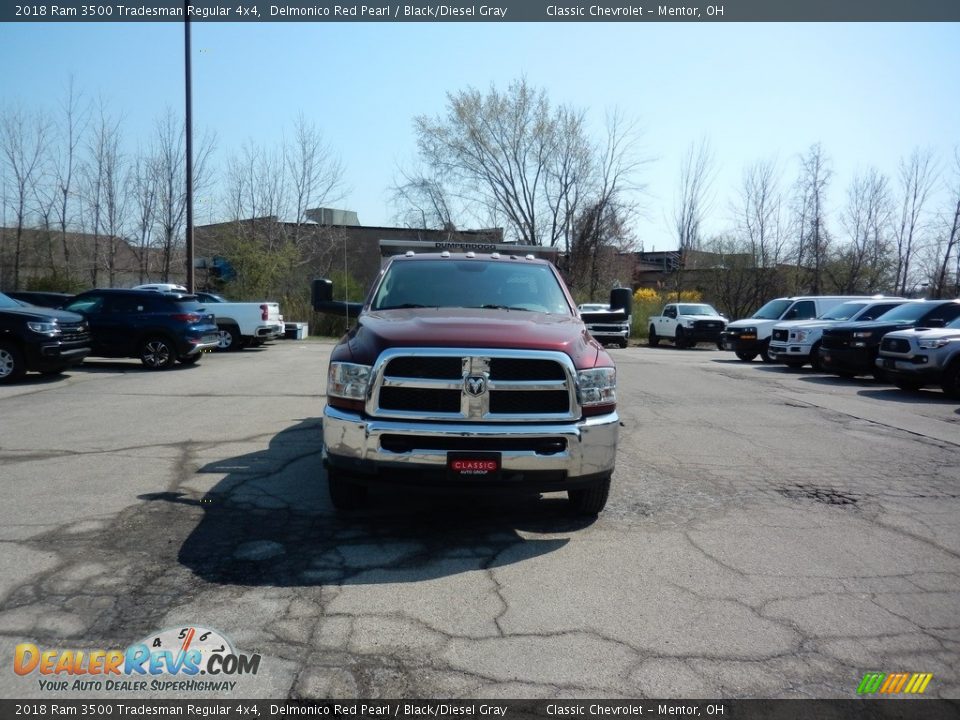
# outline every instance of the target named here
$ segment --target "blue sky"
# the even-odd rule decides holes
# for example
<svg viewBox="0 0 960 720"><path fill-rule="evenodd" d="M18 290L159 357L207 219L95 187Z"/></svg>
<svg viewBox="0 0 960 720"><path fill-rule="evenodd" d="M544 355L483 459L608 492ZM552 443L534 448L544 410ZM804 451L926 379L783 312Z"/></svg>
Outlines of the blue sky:
<svg viewBox="0 0 960 720"><path fill-rule="evenodd" d="M320 128L346 165L347 197L338 205L357 211L364 225L389 225L394 221L387 190L399 166L415 157L414 116L443 112L446 93L468 87L504 86L521 75L547 91L552 101L584 107L599 132L606 110L617 108L643 126L643 151L653 159L640 179L648 185L647 215L636 228L647 249L672 247L669 224L682 156L690 143L708 137L717 159L716 199L705 229L716 233L731 225L729 204L746 164L775 157L781 166L785 186L795 179L798 154L820 141L835 170L832 205L837 211L852 174L872 165L893 177L900 158L917 146L933 148L946 162L960 139L960 32L958 24L572 23L201 23L193 24L195 131L211 128L217 136L216 162L221 163L248 139L272 145L301 111ZM169 106L180 112L183 102L182 27L179 23L0 23L0 107L16 102L26 108L54 113L71 74L87 98L100 98L123 119L127 143L148 139L154 119Z"/></svg>

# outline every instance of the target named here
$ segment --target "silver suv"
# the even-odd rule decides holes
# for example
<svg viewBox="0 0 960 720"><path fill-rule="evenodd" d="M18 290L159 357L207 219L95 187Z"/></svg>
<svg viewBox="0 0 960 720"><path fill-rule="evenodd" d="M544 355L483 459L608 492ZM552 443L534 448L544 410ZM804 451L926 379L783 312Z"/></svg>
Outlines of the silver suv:
<svg viewBox="0 0 960 720"><path fill-rule="evenodd" d="M939 384L949 397L960 399L960 317L941 328L916 328L888 333L882 339L876 365L900 388L906 390L916 390L926 385Z"/></svg>

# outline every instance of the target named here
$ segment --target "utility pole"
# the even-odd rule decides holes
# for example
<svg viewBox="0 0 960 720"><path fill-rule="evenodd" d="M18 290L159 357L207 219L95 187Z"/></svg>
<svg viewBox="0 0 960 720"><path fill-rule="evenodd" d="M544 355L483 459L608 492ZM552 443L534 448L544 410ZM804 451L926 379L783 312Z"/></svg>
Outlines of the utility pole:
<svg viewBox="0 0 960 720"><path fill-rule="evenodd" d="M193 188L192 113L191 51L190 19L188 14L189 3L185 0L184 5L184 26L185 80L185 121L186 181L186 235L185 239L186 259L186 285L188 292L195 292L194 263Z"/></svg>

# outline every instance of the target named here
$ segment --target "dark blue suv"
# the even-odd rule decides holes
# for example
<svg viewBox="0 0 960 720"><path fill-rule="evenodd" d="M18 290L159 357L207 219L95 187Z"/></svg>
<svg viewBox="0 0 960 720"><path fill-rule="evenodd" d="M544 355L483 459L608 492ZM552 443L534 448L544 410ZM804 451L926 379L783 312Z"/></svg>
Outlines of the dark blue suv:
<svg viewBox="0 0 960 720"><path fill-rule="evenodd" d="M164 369L172 367L177 361L186 364L197 363L203 350L217 347L219 332L213 315L205 311L194 295L177 292L161 292L142 290L96 289L79 294L62 309L83 315L88 320L93 339L91 356L104 357L138 357L146 367L152 369Z"/></svg>

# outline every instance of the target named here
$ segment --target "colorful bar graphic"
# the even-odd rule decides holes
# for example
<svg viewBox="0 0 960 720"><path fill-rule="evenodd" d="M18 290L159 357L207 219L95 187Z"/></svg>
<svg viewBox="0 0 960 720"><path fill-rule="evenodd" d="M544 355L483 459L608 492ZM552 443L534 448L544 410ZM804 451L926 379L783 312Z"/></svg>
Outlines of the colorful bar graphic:
<svg viewBox="0 0 960 720"><path fill-rule="evenodd" d="M857 694L922 694L934 676L930 673L888 673L872 672L865 674L857 689Z"/></svg>

